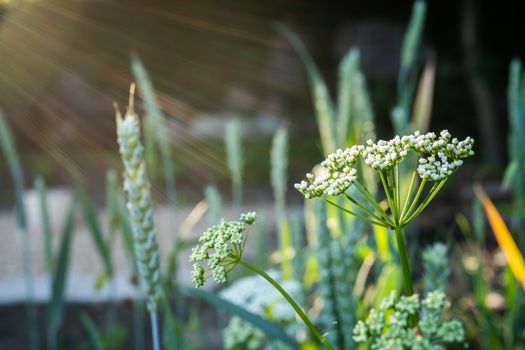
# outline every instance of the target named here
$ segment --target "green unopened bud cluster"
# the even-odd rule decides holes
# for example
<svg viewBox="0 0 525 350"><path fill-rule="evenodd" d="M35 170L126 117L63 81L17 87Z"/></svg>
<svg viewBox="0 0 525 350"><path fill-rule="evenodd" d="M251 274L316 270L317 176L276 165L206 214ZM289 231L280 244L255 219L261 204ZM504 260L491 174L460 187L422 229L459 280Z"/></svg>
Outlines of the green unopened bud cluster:
<svg viewBox="0 0 525 350"><path fill-rule="evenodd" d="M242 255L246 239L245 230L247 226L251 226L256 221L256 212L242 214L239 221L228 221L222 220L221 223L210 228L200 237L199 242L200 244L193 248L190 258L190 262L194 263L193 267L192 278L194 284L198 287L202 286L207 279L206 271L211 271L212 276L216 283L224 283L227 277L227 273L236 266ZM203 265L207 263L207 268Z"/></svg>
<svg viewBox="0 0 525 350"><path fill-rule="evenodd" d="M154 308L160 293L160 272L159 251L156 236L156 231L153 220L153 206L150 191L150 184L147 178L143 152L143 146L140 140L140 122L134 111L132 100L123 119L118 111L116 117L119 148L124 166L124 187L127 194L127 206L132 224L134 239L134 248L142 287L147 298L150 311Z"/></svg>
<svg viewBox="0 0 525 350"><path fill-rule="evenodd" d="M430 292L422 302L417 294L396 298L395 290L389 297L384 299L378 309L372 309L366 321L359 321L354 329L354 340L358 343L368 343L371 350L402 350L406 349L419 350L445 350L444 343L464 342L465 333L462 324L457 320L444 321L441 316L444 309L450 308L450 303L448 302L444 293L440 291ZM411 319L421 313L422 315L416 327L411 327ZM420 312L423 307L424 312Z"/></svg>

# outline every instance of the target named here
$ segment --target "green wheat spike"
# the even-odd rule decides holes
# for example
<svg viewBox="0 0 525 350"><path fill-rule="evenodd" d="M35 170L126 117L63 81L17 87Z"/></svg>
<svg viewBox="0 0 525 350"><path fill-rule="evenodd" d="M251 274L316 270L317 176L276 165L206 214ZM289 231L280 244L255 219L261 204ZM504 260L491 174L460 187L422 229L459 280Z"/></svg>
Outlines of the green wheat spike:
<svg viewBox="0 0 525 350"><path fill-rule="evenodd" d="M355 347L353 339L351 335L356 322L355 316L356 308L356 303L352 295L351 287L355 281L355 277L350 280L348 274L346 260L353 257L347 257L344 250L341 242L333 238L330 245L331 259L331 273L333 277L333 294L335 299L338 321L336 328L338 335L338 339L345 345L340 348L351 349Z"/></svg>
<svg viewBox="0 0 525 350"><path fill-rule="evenodd" d="M447 282L450 272L448 266L448 250L447 246L441 243L436 243L424 250L422 255L423 259L424 273L423 277L424 293L425 297L430 291L437 291L446 292Z"/></svg>
<svg viewBox="0 0 525 350"><path fill-rule="evenodd" d="M334 325L338 322L336 301L334 293L333 283L331 253L331 238L330 233L326 225L327 221L327 212L326 203L317 200L314 204L315 230L317 237L317 255L320 279L319 289L321 298L323 302L323 308L319 317L322 324L328 334L327 337L331 343L340 343L339 334L334 329Z"/></svg>
<svg viewBox="0 0 525 350"><path fill-rule="evenodd" d="M242 203L242 191L243 169L242 137L240 120L237 118L233 118L226 124L225 131L225 141L227 160L229 170L232 183L233 202L236 209L239 210Z"/></svg>
<svg viewBox="0 0 525 350"><path fill-rule="evenodd" d="M208 204L208 212L207 216L208 220L208 225L213 226L219 223L222 217L222 199L220 193L215 185L208 185L205 190L205 197Z"/></svg>
<svg viewBox="0 0 525 350"><path fill-rule="evenodd" d="M273 139L271 153L271 183L273 188L275 204L277 211L282 212L285 206L285 201L288 176L288 131L284 128L280 128L275 134Z"/></svg>
<svg viewBox="0 0 525 350"><path fill-rule="evenodd" d="M175 170L169 137L165 123L166 118L157 100L151 79L148 74L142 62L138 56L132 56L132 68L133 74L137 82L138 93L143 99L146 112L144 125L145 129L145 138L149 140L145 145L150 145L158 144L159 149L162 162L164 180L166 185L166 191L169 200L175 203L176 197ZM151 146L150 148L147 152L151 152ZM148 164L151 170L151 164ZM156 162L153 167L157 166Z"/></svg>

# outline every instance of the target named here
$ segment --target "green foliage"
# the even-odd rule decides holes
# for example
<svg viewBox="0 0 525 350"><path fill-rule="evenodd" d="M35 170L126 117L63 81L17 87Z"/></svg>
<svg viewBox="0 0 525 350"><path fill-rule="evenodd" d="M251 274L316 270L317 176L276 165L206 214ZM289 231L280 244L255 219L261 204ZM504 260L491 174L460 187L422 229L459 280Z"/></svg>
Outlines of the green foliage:
<svg viewBox="0 0 525 350"><path fill-rule="evenodd" d="M359 343L368 343L372 350L403 349L422 350L446 350L444 344L457 343L463 342L465 337L463 326L458 320L443 321L441 314L451 306L443 292L430 292L421 303L418 295L396 297L396 293L392 292L390 296L383 300L379 309L372 309L365 321L359 321L354 329L354 340ZM417 325L413 328L411 319L419 313L422 306L425 310Z"/></svg>
<svg viewBox="0 0 525 350"><path fill-rule="evenodd" d="M413 6L411 18L403 42L401 53L401 62L398 80L397 89L398 99L396 107L392 110L391 117L393 126L396 134L402 134L410 131L410 118L414 95L418 79L418 66L416 60L421 43L421 39L426 15L426 10L427 6L425 0L416 0Z"/></svg>
<svg viewBox="0 0 525 350"><path fill-rule="evenodd" d="M243 171L243 167L242 136L240 121L238 118L233 118L226 124L225 131L225 142L228 168L230 172L230 176L232 181L232 189L233 201L236 208L239 208L242 203L242 191Z"/></svg>
<svg viewBox="0 0 525 350"><path fill-rule="evenodd" d="M79 317L82 325L87 336L90 348L90 349L95 350L103 350L104 348L103 346L100 332L98 330L96 325L90 316L86 312L82 312Z"/></svg>
<svg viewBox="0 0 525 350"><path fill-rule="evenodd" d="M163 173L166 189L166 194L169 200L175 205L176 201L175 166L174 164L171 147L169 139L168 129L166 125L166 118L157 100L152 81L143 64L138 56L132 56L132 68L133 74L137 82L138 92L143 101L146 112L144 123L145 155L146 163L149 171L153 174L159 163L156 156L156 147L160 155L160 164L162 164Z"/></svg>
<svg viewBox="0 0 525 350"><path fill-rule="evenodd" d="M422 255L424 267L423 283L424 287L424 295L428 295L429 292L434 291L446 292L447 282L450 272L448 266L448 258L447 256L448 250L445 244L440 243L436 243L424 250Z"/></svg>
<svg viewBox="0 0 525 350"><path fill-rule="evenodd" d="M282 328L256 314L250 312L244 308L239 306L203 289L190 288L186 288L179 286L183 291L189 294L228 312L239 317L255 326L270 337L278 339L289 346L293 349L299 349L297 342L284 332Z"/></svg>
<svg viewBox="0 0 525 350"><path fill-rule="evenodd" d="M48 348L52 349L56 349L56 336L63 319L63 311L65 290L67 285L67 277L69 269L70 261L71 244L75 226L76 206L76 199L70 205L66 220L62 232L61 241L58 256L53 274L51 297L48 308L47 316L48 338Z"/></svg>
<svg viewBox="0 0 525 350"><path fill-rule="evenodd" d="M50 224L49 212L47 203L46 192L45 180L40 176L36 178L34 186L38 194L38 200L39 204L40 214L42 220L41 224L43 229L44 253L44 263L49 273L50 273L54 270L53 249L53 237Z"/></svg>
<svg viewBox="0 0 525 350"><path fill-rule="evenodd" d="M208 220L208 226L212 226L220 222L222 215L222 199L219 191L215 185L208 185L205 190L205 195L206 201L208 205L208 212L207 216Z"/></svg>

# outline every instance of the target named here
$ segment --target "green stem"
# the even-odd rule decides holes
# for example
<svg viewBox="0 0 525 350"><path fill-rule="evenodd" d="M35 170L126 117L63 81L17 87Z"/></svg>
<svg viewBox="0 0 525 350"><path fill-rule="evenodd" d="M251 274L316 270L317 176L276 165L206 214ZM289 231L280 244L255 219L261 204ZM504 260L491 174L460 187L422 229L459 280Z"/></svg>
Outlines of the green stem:
<svg viewBox="0 0 525 350"><path fill-rule="evenodd" d="M402 228L396 227L394 229L397 243L401 262L404 279L405 288L408 295L413 295L414 291L411 279L411 275L408 260L404 238L404 233Z"/></svg>
<svg viewBox="0 0 525 350"><path fill-rule="evenodd" d="M427 180L423 179L420 184L417 192L414 199L413 199L411 204L409 208L403 217L401 217L400 222L405 222L405 217L409 215L412 211L417 203L422 192L426 183L426 181Z"/></svg>
<svg viewBox="0 0 525 350"><path fill-rule="evenodd" d="M335 350L333 346L322 336L312 323L307 316L297 304L291 296L272 278L265 272L257 267L241 259L239 260L239 264L252 271L258 274L267 280L272 286L276 288L287 301L294 309L305 324L309 329L313 336L321 343L322 343L327 350Z"/></svg>
<svg viewBox="0 0 525 350"><path fill-rule="evenodd" d="M407 219L402 222L402 226L406 226L409 223L423 211L433 199L437 194L443 186L447 179L443 179L439 184L433 186L432 188L427 196L418 208Z"/></svg>
<svg viewBox="0 0 525 350"><path fill-rule="evenodd" d="M391 197L389 186L388 186L382 171L379 171L380 178L385 192L390 209L391 212L394 217L396 217L395 213L395 209L393 201Z"/></svg>
<svg viewBox="0 0 525 350"><path fill-rule="evenodd" d="M408 191L406 195L403 207L401 213L401 217L402 219L405 215L406 210L409 202L412 196L412 191L416 176L416 171L414 170L412 174L411 180Z"/></svg>
<svg viewBox="0 0 525 350"><path fill-rule="evenodd" d="M323 197L320 197L321 199L330 204L344 211L361 219L372 224L385 227L391 227L391 226L382 222L376 221L356 213L343 207L342 206Z"/></svg>
<svg viewBox="0 0 525 350"><path fill-rule="evenodd" d="M356 187L358 190L369 202L378 212L385 220L387 222L391 224L392 223L391 219L386 212L380 205L374 197L359 179L356 183Z"/></svg>
<svg viewBox="0 0 525 350"><path fill-rule="evenodd" d="M386 221L385 218L385 217L381 217L372 212L363 205L346 193L344 193L344 194L349 201L353 203L367 214L371 216L380 222L384 220L391 225L390 219L387 217L386 217Z"/></svg>

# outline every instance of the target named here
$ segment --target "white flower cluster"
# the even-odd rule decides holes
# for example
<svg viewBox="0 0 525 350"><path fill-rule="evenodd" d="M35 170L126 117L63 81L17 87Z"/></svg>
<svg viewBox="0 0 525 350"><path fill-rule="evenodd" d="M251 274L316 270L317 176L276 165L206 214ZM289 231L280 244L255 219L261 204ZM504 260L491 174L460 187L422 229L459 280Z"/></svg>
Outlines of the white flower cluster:
<svg viewBox="0 0 525 350"><path fill-rule="evenodd" d="M301 181L301 183L295 184L295 188L301 192L307 199L320 196L324 194L332 196L338 195L344 193L356 179L357 170L354 167L357 160L363 151L364 147L360 145L343 150L339 149L334 153L330 154L320 165L324 168L319 176L316 177L310 173L306 174L306 180Z"/></svg>
<svg viewBox="0 0 525 350"><path fill-rule="evenodd" d="M399 136L397 136L388 141L380 140L375 143L371 140L367 140L367 146L364 150L363 155L365 159L365 163L373 169L375 170L382 171L388 170L403 160L408 155L408 149Z"/></svg>
<svg viewBox="0 0 525 350"><path fill-rule="evenodd" d="M473 147L474 141L470 136L462 141L452 137L448 130L443 130L439 136L432 132L423 134L418 131L402 137L396 136L389 141L381 140L374 142L368 139L366 147L362 145L356 145L343 150L339 149L334 153L330 154L321 164L324 169L318 176L308 173L305 180L295 184L295 188L301 192L307 199L324 195L334 196L344 193L356 179L357 171L354 166L361 155L364 159L364 163L377 171L388 171L405 159L411 151L418 153L420 157L417 169L420 178L430 181L437 181L442 180L449 176L463 163L462 159L474 154Z"/></svg>

